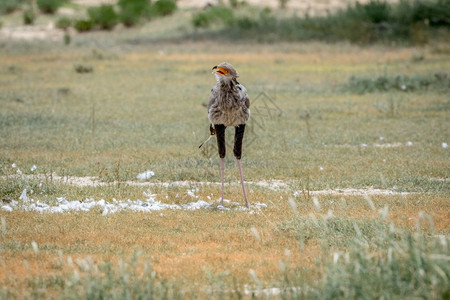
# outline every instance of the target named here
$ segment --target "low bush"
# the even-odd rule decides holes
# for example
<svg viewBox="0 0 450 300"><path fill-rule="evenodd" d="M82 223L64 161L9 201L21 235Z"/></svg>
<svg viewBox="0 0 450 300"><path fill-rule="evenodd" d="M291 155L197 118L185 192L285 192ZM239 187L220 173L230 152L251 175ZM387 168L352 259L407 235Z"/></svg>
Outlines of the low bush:
<svg viewBox="0 0 450 300"><path fill-rule="evenodd" d="M76 20L74 24L74 28L79 32L85 32L89 31L93 29L93 22L90 20Z"/></svg>
<svg viewBox="0 0 450 300"><path fill-rule="evenodd" d="M23 23L26 25L33 25L36 19L36 15L32 9L28 9L22 12L24 13L22 15L23 19Z"/></svg>
<svg viewBox="0 0 450 300"><path fill-rule="evenodd" d="M148 16L150 11L150 1L146 0L121 0L118 2L119 10L119 18L122 23L126 26L133 26L139 23L143 18Z"/></svg>
<svg viewBox="0 0 450 300"><path fill-rule="evenodd" d="M54 14L64 2L63 0L37 0L36 4L41 12L49 14Z"/></svg>
<svg viewBox="0 0 450 300"><path fill-rule="evenodd" d="M72 26L72 20L66 17L61 17L63 18L58 19L55 25L57 29L58 28L61 29L66 29Z"/></svg>
<svg viewBox="0 0 450 300"><path fill-rule="evenodd" d="M407 1L403 0L401 2L404 8L399 9L399 13L406 10L411 12L410 18L412 22L424 22L428 23L432 26L450 26L450 1L446 0L428 1L416 1L411 4Z"/></svg>
<svg viewBox="0 0 450 300"><path fill-rule="evenodd" d="M74 66L74 70L78 73L82 74L87 73L92 73L93 71L93 67L90 65L78 64Z"/></svg>
<svg viewBox="0 0 450 300"><path fill-rule="evenodd" d="M98 7L92 7L88 9L88 13L89 17L93 24L97 26L101 29L110 30L114 28L119 22L119 17L115 10L113 5L102 5Z"/></svg>
<svg viewBox="0 0 450 300"><path fill-rule="evenodd" d="M235 18L233 10L227 7L223 6L212 6L203 11L196 13L193 17L192 22L195 27L206 28L210 27L214 23L221 23L230 26L235 22Z"/></svg>
<svg viewBox="0 0 450 300"><path fill-rule="evenodd" d="M88 9L89 23L86 21L79 21L75 23L75 27L79 32L88 31L94 28L105 30L112 30L118 23L122 23L128 27L135 26L144 20L154 16L165 16L174 12L177 8L175 0L158 0L152 5L150 0L119 0L116 5L102 5L98 7L92 7Z"/></svg>
<svg viewBox="0 0 450 300"><path fill-rule="evenodd" d="M388 21L390 18L390 5L384 1L376 0L372 0L365 4L361 4L358 2L353 6L349 5L345 14L349 17L355 19L364 20L371 23L379 23Z"/></svg>
<svg viewBox="0 0 450 300"><path fill-rule="evenodd" d="M159 16L164 16L172 14L177 8L176 2L173 0L158 0L153 5L152 4L154 13Z"/></svg>

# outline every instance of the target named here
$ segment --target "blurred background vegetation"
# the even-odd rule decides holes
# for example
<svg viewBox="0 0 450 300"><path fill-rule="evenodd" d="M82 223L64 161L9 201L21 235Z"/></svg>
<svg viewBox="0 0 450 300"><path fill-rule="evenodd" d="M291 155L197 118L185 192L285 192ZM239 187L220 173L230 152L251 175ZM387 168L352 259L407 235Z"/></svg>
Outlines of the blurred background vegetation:
<svg viewBox="0 0 450 300"><path fill-rule="evenodd" d="M348 41L358 44L367 44L377 42L411 44L425 44L434 36L448 35L450 24L450 0L402 0L394 2L388 2L381 0L371 0L365 3L351 2L343 8L325 11L321 14L311 14L309 10L303 11L285 9L290 0L279 0L279 8L253 6L244 1L237 0L219 1L220 4L190 9L190 25L196 29L188 34L187 38L216 38L262 42L318 40L327 42ZM68 0L0 0L0 11L2 15L22 12L24 24L33 24L36 19L44 14L55 15L55 23L58 28L66 30L71 27L80 32L96 30L113 30L119 23L127 27L139 26L158 18L173 14L177 9L177 0L121 0L97 6L83 6L84 12L71 16L58 16L57 11L62 7L80 8L81 6Z"/></svg>
<svg viewBox="0 0 450 300"><path fill-rule="evenodd" d="M216 21L222 22L226 28L221 34L227 34L233 37L249 38L264 41L273 41L277 40L294 41L316 40L329 41L336 41L345 40L356 43L371 43L381 41L387 42L393 40L411 43L425 43L431 33L442 28L447 28L450 24L450 2L445 0L428 1L420 0L411 1L403 0L396 3L390 3L378 0L372 0L364 4L357 2L335 12L328 12L324 15L310 16L307 12L303 15L299 15L295 12L290 14L284 11L278 12L268 8L257 9L248 7L238 8L239 9L223 6L211 7L194 15L192 22L197 27L209 27Z"/></svg>

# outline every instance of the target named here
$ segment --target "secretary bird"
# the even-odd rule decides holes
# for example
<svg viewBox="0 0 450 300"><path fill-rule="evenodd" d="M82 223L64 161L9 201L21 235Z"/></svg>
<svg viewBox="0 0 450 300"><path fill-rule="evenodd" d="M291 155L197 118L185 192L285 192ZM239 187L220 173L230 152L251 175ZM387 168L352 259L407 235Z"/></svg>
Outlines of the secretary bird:
<svg viewBox="0 0 450 300"><path fill-rule="evenodd" d="M219 155L221 160L220 166L221 170L221 204L223 207L224 181L224 158L226 153L225 134L225 130L227 126L235 126L234 146L233 151L236 158L239 170L241 183L247 209L249 206L243 176L241 163L242 149L242 144L246 123L250 116L250 101L245 87L237 81L238 74L232 65L226 62L224 62L212 68L214 74L217 80L217 84L212 88L208 104L208 116L210 123L210 130L211 136L216 134Z"/></svg>

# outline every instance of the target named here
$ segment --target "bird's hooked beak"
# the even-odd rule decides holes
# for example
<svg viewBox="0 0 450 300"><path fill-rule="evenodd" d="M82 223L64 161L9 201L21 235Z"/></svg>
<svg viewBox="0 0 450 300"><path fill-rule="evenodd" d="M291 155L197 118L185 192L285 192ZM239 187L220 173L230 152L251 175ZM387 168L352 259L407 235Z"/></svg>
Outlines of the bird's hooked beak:
<svg viewBox="0 0 450 300"><path fill-rule="evenodd" d="M222 75L226 75L230 72L228 70L220 66L215 66L212 68L213 72L211 73L215 74Z"/></svg>

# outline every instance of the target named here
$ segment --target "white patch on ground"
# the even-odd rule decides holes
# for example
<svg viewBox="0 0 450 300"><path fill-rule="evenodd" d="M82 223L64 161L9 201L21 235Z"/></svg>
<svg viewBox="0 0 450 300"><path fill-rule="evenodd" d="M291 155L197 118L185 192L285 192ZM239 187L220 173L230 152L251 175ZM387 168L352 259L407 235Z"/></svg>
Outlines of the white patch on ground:
<svg viewBox="0 0 450 300"><path fill-rule="evenodd" d="M255 289L248 286L245 286L243 291L244 295L250 295L253 297L262 297L268 299L278 296L283 292L288 292L300 294L301 290L299 287L289 287L281 289L281 288L276 287Z"/></svg>
<svg viewBox="0 0 450 300"><path fill-rule="evenodd" d="M411 193L405 192L399 192L391 190L383 189L378 189L370 187L368 188L356 189L352 188L334 189L323 190L313 191L307 191L304 193L309 193L309 195L330 195L353 196L362 196L369 195L367 196L376 195L388 196L391 195L408 195ZM293 196L297 197L299 196L304 192L295 191Z"/></svg>
<svg viewBox="0 0 450 300"><path fill-rule="evenodd" d="M374 142L373 147L378 148L396 148L401 147L404 145L401 143L387 143L381 144L375 143Z"/></svg>
<svg viewBox="0 0 450 300"><path fill-rule="evenodd" d="M394 148L407 147L411 147L415 144L411 141L407 141L406 143L397 142L391 143L381 143L365 144L355 145L349 144L331 145L327 145L328 147L345 148L355 149L360 148L371 148L369 147L385 149ZM442 141L441 146L444 149L448 148L448 144ZM385 139L384 138L379 140L381 141Z"/></svg>
<svg viewBox="0 0 450 300"><path fill-rule="evenodd" d="M176 187L188 187L187 195L193 198L199 198L194 194L199 191L198 187L214 185L221 186L220 182L185 181L157 182L120 181L110 182L102 182L96 177L88 176L84 177L68 176L59 176L53 173L51 176L39 174L34 175L15 175L18 179L51 181L57 183L77 186L79 187L116 185L117 184L133 186L150 187L161 187L165 188ZM371 187L358 189L352 188L343 188L305 191L311 195L346 195L350 196L371 195L406 195L411 193L405 192L398 192L394 190L382 189L378 189ZM268 181L246 181L244 185L251 186L256 186L276 191L284 189L286 190L290 189L289 184L281 180L270 180ZM438 181L447 182L449 178L430 178L430 181ZM151 173L155 174L151 171L147 171L138 175L142 175L143 178ZM226 183L226 185L240 185L239 181ZM299 191L295 191L294 195L299 195L304 192Z"/></svg>
<svg viewBox="0 0 450 300"><path fill-rule="evenodd" d="M199 197L194 194L199 191L199 188L195 188L193 189L188 189L187 191L187 195L193 198L197 198Z"/></svg>
<svg viewBox="0 0 450 300"><path fill-rule="evenodd" d="M224 200L225 206L218 205L219 200L212 201L216 204L211 204L211 196L207 196L208 202L201 200L197 194L200 186L221 185L220 182L175 181L171 182L140 182L136 181L114 182L102 182L96 177L89 176L85 177L49 175L37 174L27 175L19 174L7 177L19 180L33 180L50 181L56 183L81 187L94 186L105 186L117 184L147 187L187 187L186 194L195 201L184 204L168 204L157 200L156 195L149 191L143 193L144 200L115 200L108 202L103 199L97 200L90 198L83 200L69 200L63 197L57 198L54 203L46 203L32 199L33 191L24 189L17 200L2 199L4 203L0 203L0 210L12 212L16 210L29 211L37 211L43 213L61 213L75 211L88 211L94 208L101 209L103 215L126 210L140 212L148 212L171 209L177 210L217 209L226 211L231 210L244 210L252 214L257 213L262 208L267 208L266 204L257 202L250 205L250 210L240 203L233 203L229 200ZM294 191L294 198L306 193L311 195L364 196L381 195L385 196L400 195L408 195L408 192L399 192L392 190L369 187L360 189L348 188L331 189L311 191ZM256 186L276 191L280 190L291 191L289 182L278 180L246 182L247 186ZM145 180L154 176L154 172L149 170L137 175L137 178ZM433 181L448 182L449 178L429 178ZM226 185L240 185L240 182L230 182ZM17 164L12 164L12 168L18 170ZM32 172L37 168L33 164Z"/></svg>
<svg viewBox="0 0 450 300"><path fill-rule="evenodd" d="M155 173L153 171L149 170L146 171L137 175L136 178L140 180L147 180L151 178L151 177L155 175Z"/></svg>
<svg viewBox="0 0 450 300"><path fill-rule="evenodd" d="M245 182L245 184L248 184L257 186L270 189L273 190L277 190L285 188L288 188L288 184L287 183L282 181L283 180L272 180L268 181L264 181L250 182Z"/></svg>
<svg viewBox="0 0 450 300"><path fill-rule="evenodd" d="M14 200L9 203L0 206L0 210L11 212L14 211L34 211L42 213L54 213L83 212L87 212L93 209L100 210L102 215L106 215L123 211L129 211L149 213L154 211L171 210L183 210L220 209L217 205L211 204L203 200L199 200L185 204L169 204L156 200L157 195L149 192L144 193L146 200L119 200L113 199L110 203L103 199L97 200L91 198L87 198L83 201L75 200L68 200L64 197L60 197L56 199L55 203L51 204L46 203L30 198L27 194L26 188L20 197L19 201ZM244 206L233 203L231 207L221 208L224 210L247 210L251 214L257 213L262 208L268 207L263 203L256 202L248 209Z"/></svg>
<svg viewBox="0 0 450 300"><path fill-rule="evenodd" d="M34 40L57 41L62 41L64 35L63 31L55 28L54 23L50 23L46 25L22 26L12 26L6 25L0 29L0 39L13 40L25 40L29 41Z"/></svg>
<svg viewBox="0 0 450 300"><path fill-rule="evenodd" d="M429 179L430 181L441 182L450 182L450 178L442 178L436 177L438 178L433 177Z"/></svg>
<svg viewBox="0 0 450 300"><path fill-rule="evenodd" d="M74 176L60 176L54 173L50 175L37 174L35 175L21 175L16 178L18 179L51 181L57 183L77 186L79 187L104 186L120 184L123 185L149 187L162 187L166 188L175 187L190 187L214 185L221 185L220 182L185 181L157 182L152 182L126 181L102 182L99 178L91 176L80 177ZM288 184L280 180L272 180L268 181L261 181L252 182L250 181L244 183L247 185L252 185L273 190L277 190L287 188ZM144 180L148 179L154 175L154 171L147 171L137 175L137 179ZM234 182L229 182L225 184L240 185L239 181Z"/></svg>
<svg viewBox="0 0 450 300"><path fill-rule="evenodd" d="M28 189L24 189L22 192L21 196L18 198L24 202L27 202L28 201L27 190Z"/></svg>
<svg viewBox="0 0 450 300"><path fill-rule="evenodd" d="M366 144L356 145L347 144L337 145L330 145L337 148L369 148L369 147L385 149L390 148L397 148L406 146L410 147L414 144L410 141L408 141L408 142L404 144L399 142L391 143L374 143L371 145Z"/></svg>

